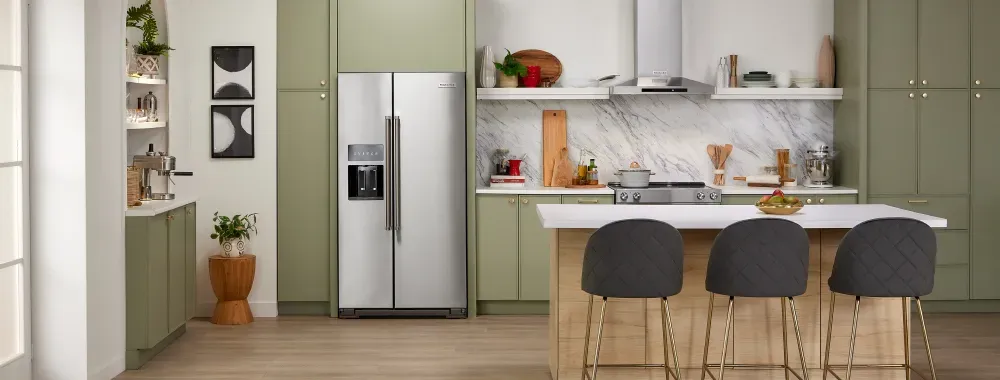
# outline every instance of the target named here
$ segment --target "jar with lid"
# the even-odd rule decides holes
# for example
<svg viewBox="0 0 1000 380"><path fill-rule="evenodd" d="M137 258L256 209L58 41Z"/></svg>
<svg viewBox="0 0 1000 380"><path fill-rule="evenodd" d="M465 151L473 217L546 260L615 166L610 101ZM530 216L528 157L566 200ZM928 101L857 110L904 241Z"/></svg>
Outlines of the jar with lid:
<svg viewBox="0 0 1000 380"><path fill-rule="evenodd" d="M145 111L148 121L153 122L158 121L158 98L150 90L147 95L142 98L142 107Z"/></svg>

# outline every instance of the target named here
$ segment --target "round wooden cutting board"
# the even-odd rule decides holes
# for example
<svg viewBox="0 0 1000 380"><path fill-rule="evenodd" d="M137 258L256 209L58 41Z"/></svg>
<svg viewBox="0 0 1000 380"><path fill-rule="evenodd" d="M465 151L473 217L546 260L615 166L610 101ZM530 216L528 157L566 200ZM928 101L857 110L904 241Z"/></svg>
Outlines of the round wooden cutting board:
<svg viewBox="0 0 1000 380"><path fill-rule="evenodd" d="M512 56L525 66L541 66L541 80L550 82L554 85L561 76L563 70L561 62L552 54L542 50L532 49L522 50L512 54Z"/></svg>

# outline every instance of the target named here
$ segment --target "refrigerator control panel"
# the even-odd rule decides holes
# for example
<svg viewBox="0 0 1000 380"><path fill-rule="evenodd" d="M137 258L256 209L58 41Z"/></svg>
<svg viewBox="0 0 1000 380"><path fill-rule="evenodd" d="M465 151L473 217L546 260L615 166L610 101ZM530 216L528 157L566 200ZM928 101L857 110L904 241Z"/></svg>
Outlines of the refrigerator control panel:
<svg viewBox="0 0 1000 380"><path fill-rule="evenodd" d="M385 161L385 149L383 144L350 144L348 147L348 161L359 161L378 162Z"/></svg>

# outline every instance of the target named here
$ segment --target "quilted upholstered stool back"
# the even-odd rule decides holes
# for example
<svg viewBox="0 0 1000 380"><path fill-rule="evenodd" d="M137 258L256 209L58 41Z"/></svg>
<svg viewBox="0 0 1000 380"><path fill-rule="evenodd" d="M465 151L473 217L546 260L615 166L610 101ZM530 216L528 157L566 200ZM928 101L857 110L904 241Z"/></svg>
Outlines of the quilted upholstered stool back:
<svg viewBox="0 0 1000 380"><path fill-rule="evenodd" d="M804 229L796 223L781 219L771 218L762 218L741 221L726 227L716 238L711 249L706 278L706 289L712 293L738 297L792 297L802 295L806 290L809 262L809 239Z"/></svg>
<svg viewBox="0 0 1000 380"><path fill-rule="evenodd" d="M679 232L669 224L655 220L635 219L615 222L601 227L589 239L585 248L581 284L582 290L592 295L617 298L656 298L669 297L677 294L681 291L683 282L683 241Z"/></svg>
<svg viewBox="0 0 1000 380"><path fill-rule="evenodd" d="M838 293L866 297L920 297L928 294L933 290L937 248L935 231L926 224L917 220L906 218L884 218L866 221L850 230L846 235L839 246L831 276L828 283L831 290Z"/></svg>

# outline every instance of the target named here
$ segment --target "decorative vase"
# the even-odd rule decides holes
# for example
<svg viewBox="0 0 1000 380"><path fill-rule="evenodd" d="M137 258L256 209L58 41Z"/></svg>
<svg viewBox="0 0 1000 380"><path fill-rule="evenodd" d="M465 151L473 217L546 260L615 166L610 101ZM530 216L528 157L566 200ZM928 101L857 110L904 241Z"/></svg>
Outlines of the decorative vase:
<svg viewBox="0 0 1000 380"><path fill-rule="evenodd" d="M513 75L509 76L499 72L499 87L504 88L518 88L518 77Z"/></svg>
<svg viewBox="0 0 1000 380"><path fill-rule="evenodd" d="M233 239L227 240L222 244L223 251L222 255L225 257L236 257L243 256L246 244L241 238L237 238Z"/></svg>
<svg viewBox="0 0 1000 380"><path fill-rule="evenodd" d="M136 55L128 40L126 38L125 45L126 56L125 59L125 65L126 75L130 76L134 74L137 74L135 66L136 60Z"/></svg>
<svg viewBox="0 0 1000 380"><path fill-rule="evenodd" d="M480 86L483 88L494 88L497 83L496 75L497 75L496 69L494 63L494 54L491 46L483 46L482 59L480 75Z"/></svg>
<svg viewBox="0 0 1000 380"><path fill-rule="evenodd" d="M158 60L159 56L145 55L136 55L136 71L143 75L158 75L159 71Z"/></svg>

